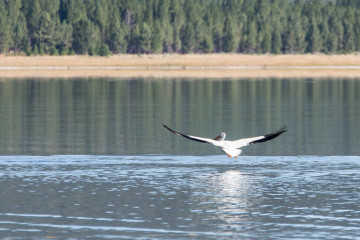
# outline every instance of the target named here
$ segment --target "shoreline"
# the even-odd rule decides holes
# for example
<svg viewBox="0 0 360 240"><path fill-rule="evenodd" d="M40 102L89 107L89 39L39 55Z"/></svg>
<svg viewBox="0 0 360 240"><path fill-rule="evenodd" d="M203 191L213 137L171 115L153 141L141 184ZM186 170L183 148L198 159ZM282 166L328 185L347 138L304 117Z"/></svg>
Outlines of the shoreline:
<svg viewBox="0 0 360 240"><path fill-rule="evenodd" d="M232 54L191 54L187 55L171 54L165 54L163 55L116 55L108 57L88 56L82 56L78 55L72 56L0 56L0 78L29 78L33 77L42 78L53 78L100 77L123 78L151 77L162 78L214 78L218 79L225 78L268 78L272 77L281 78L360 78L360 55L254 55Z"/></svg>

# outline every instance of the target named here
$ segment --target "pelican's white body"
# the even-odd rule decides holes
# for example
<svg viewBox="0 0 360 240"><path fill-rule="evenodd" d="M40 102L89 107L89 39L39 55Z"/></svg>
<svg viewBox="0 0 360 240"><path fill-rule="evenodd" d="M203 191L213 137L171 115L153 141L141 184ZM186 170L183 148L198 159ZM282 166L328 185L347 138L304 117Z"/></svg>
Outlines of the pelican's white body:
<svg viewBox="0 0 360 240"><path fill-rule="evenodd" d="M239 148L246 146L247 146L252 142L265 138L264 136L253 137L251 138L246 138L233 141L225 140L225 133L223 138L218 140L214 140L209 138L196 137L194 136L188 135L189 137L207 142L215 146L221 147L219 148L230 157L236 157L241 154L242 150Z"/></svg>

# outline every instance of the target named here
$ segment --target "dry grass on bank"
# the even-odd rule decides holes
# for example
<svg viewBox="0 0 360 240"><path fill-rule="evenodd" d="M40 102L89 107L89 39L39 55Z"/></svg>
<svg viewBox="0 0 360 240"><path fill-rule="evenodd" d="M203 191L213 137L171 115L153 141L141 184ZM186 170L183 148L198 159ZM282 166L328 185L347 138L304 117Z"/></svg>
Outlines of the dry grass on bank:
<svg viewBox="0 0 360 240"><path fill-rule="evenodd" d="M118 77L122 78L137 77L158 77L175 78L180 77L209 78L254 78L277 77L313 77L317 78L326 77L360 77L360 55L251 55L229 54L192 54L188 55L168 54L163 55L117 55L109 57L67 56L0 56L0 77L13 77L17 78L26 77L42 77L46 78L63 77ZM103 69L111 67L143 67L143 69ZM357 69L336 69L336 67L343 67L353 66ZM281 69L281 67L304 67L303 69ZM329 67L329 69L309 69L306 67ZM166 69L169 67L180 67L177 69ZM160 67L163 69L150 69L153 67ZM17 67L14 69L6 69L6 67ZM50 68L63 67L63 69L52 69ZM40 69L28 69L32 67L37 67ZM279 69L271 69L271 67L280 67ZM188 69L192 67L199 67L196 69ZM241 67L236 69L232 67ZM90 69L93 67L97 69Z"/></svg>

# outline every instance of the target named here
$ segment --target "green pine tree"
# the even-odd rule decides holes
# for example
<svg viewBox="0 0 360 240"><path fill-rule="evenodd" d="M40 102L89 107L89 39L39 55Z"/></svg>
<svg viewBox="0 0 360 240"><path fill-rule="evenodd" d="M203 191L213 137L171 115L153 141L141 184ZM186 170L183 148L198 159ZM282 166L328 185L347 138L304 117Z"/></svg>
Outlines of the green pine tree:
<svg viewBox="0 0 360 240"><path fill-rule="evenodd" d="M281 53L282 45L281 39L280 32L279 30L275 29L272 34L272 40L271 53L275 54L279 54Z"/></svg>
<svg viewBox="0 0 360 240"><path fill-rule="evenodd" d="M72 46L73 40L73 30L72 26L64 21L62 24L58 24L58 26L56 26L56 44L60 50L60 52L63 56L64 55L68 54Z"/></svg>
<svg viewBox="0 0 360 240"><path fill-rule="evenodd" d="M254 53L256 49L257 45L256 38L257 40L257 32L256 25L252 20L248 25L248 26L245 43L245 52Z"/></svg>
<svg viewBox="0 0 360 240"><path fill-rule="evenodd" d="M119 13L115 11L113 15L109 30L109 34L108 45L110 50L114 53L126 53L127 47L126 38L125 40L126 34L126 28L124 23L121 23L119 18L120 14Z"/></svg>
<svg viewBox="0 0 360 240"><path fill-rule="evenodd" d="M210 36L206 35L203 39L200 44L200 48L201 52L205 53L209 53L213 52L214 48L214 44L212 38Z"/></svg>
<svg viewBox="0 0 360 240"><path fill-rule="evenodd" d="M262 51L263 53L267 53L271 52L272 42L272 36L270 31L266 31L264 34L263 40L261 46Z"/></svg>
<svg viewBox="0 0 360 240"><path fill-rule="evenodd" d="M50 53L50 50L54 47L56 43L55 40L55 25L53 21L51 19L49 14L45 12L43 12L40 17L39 19L38 26L34 34L34 43L40 47L38 48L42 50L46 53Z"/></svg>
<svg viewBox="0 0 360 240"><path fill-rule="evenodd" d="M181 36L182 52L184 53L188 53L192 52L193 49L195 44L195 32L193 27L190 23L186 23L181 30Z"/></svg>
<svg viewBox="0 0 360 240"><path fill-rule="evenodd" d="M9 46L9 26L7 20L7 16L6 12L5 5L4 1L0 1L0 52L5 52L8 50Z"/></svg>
<svg viewBox="0 0 360 240"><path fill-rule="evenodd" d="M27 29L25 16L23 14L21 12L16 23L14 31L14 41L13 45L14 49L15 52L20 51L26 51L28 46Z"/></svg>
<svg viewBox="0 0 360 240"><path fill-rule="evenodd" d="M160 23L159 21L156 21L154 26L153 28L153 32L151 42L151 48L153 52L157 53L161 53L162 51L162 33Z"/></svg>
<svg viewBox="0 0 360 240"><path fill-rule="evenodd" d="M90 48L94 49L96 47L94 46L95 40L94 34L94 29L91 25L91 22L88 20L80 20L74 25L73 32L73 44L72 46L75 52L79 54L87 54Z"/></svg>
<svg viewBox="0 0 360 240"><path fill-rule="evenodd" d="M151 26L144 22L143 22L140 27L139 44L139 52L143 53L147 53L151 52L152 38L153 38L152 33L153 32Z"/></svg>
<svg viewBox="0 0 360 240"><path fill-rule="evenodd" d="M355 47L355 41L354 30L353 26L351 22L347 20L345 20L344 23L344 51L349 53L354 51Z"/></svg>
<svg viewBox="0 0 360 240"><path fill-rule="evenodd" d="M319 52L321 48L321 41L320 32L318 27L314 16L311 17L309 28L306 39L307 43L307 47L306 52L310 52L312 53Z"/></svg>
<svg viewBox="0 0 360 240"><path fill-rule="evenodd" d="M230 52L234 51L236 47L235 36L233 25L231 21L229 16L228 16L225 21L223 31L223 51L226 52Z"/></svg>

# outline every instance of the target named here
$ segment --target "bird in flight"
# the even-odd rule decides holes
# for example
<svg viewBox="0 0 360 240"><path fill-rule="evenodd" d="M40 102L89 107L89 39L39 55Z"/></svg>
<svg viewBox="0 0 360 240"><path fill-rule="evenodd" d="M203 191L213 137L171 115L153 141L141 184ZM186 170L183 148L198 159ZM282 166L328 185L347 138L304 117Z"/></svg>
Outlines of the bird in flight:
<svg viewBox="0 0 360 240"><path fill-rule="evenodd" d="M221 150L227 154L230 158L233 157L237 158L237 156L241 154L242 151L241 148L248 145L252 144L265 142L275 138L287 131L286 125L281 126L279 130L262 136L253 137L249 138L244 138L232 141L225 140L226 134L225 132L221 132L218 136L212 139L208 138L198 137L184 134L176 131L170 128L165 125L163 125L166 129L175 134L197 142L212 144L212 145L220 147Z"/></svg>

